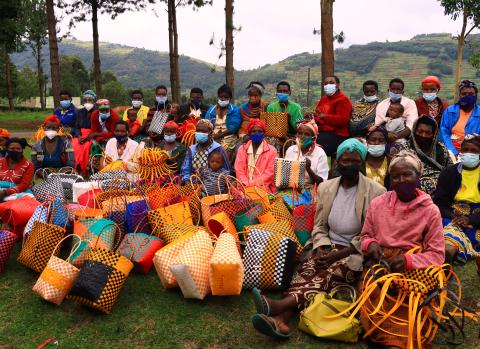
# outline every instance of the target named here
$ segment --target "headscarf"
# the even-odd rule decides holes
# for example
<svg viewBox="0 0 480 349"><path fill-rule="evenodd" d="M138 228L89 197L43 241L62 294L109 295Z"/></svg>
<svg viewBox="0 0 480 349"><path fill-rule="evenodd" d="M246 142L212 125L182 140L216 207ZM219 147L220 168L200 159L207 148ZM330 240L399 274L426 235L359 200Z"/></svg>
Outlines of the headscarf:
<svg viewBox="0 0 480 349"><path fill-rule="evenodd" d="M441 87L441 84L439 79L438 78L438 77L432 75L425 77L422 81L422 89L424 86L424 84L428 83L432 83L436 84L437 87L440 91Z"/></svg>
<svg viewBox="0 0 480 349"><path fill-rule="evenodd" d="M178 133L180 131L180 127L179 126L176 122L172 121L169 121L165 123L163 127L165 129L166 127L170 127L174 128Z"/></svg>
<svg viewBox="0 0 480 349"><path fill-rule="evenodd" d="M44 125L48 122L55 122L59 127L61 124L61 123L57 116L53 114L48 116L44 119L42 125Z"/></svg>
<svg viewBox="0 0 480 349"><path fill-rule="evenodd" d="M338 161L341 157L346 151L351 152L357 152L360 156L363 162L364 161L365 161L367 154L367 147L361 142L358 139L354 138L349 138L341 143L338 147L337 150L337 154L336 158Z"/></svg>
<svg viewBox="0 0 480 349"><path fill-rule="evenodd" d="M110 107L110 101L107 99L99 99L96 103L98 108L101 109L99 108L106 107L104 106Z"/></svg>
<svg viewBox="0 0 480 349"><path fill-rule="evenodd" d="M313 132L315 137L317 137L318 133L318 127L314 120L310 119L311 120L304 120L300 122L297 126L297 130L299 126L303 125L309 128Z"/></svg>
<svg viewBox="0 0 480 349"><path fill-rule="evenodd" d="M479 135L475 133L471 134L465 135L464 139L462 143L472 143L480 147L480 135Z"/></svg>
<svg viewBox="0 0 480 349"><path fill-rule="evenodd" d="M265 133L266 129L266 124L264 120L262 120L253 118L251 119L250 119L248 124L247 131L249 134L253 127L260 127Z"/></svg>
<svg viewBox="0 0 480 349"><path fill-rule="evenodd" d="M10 138L10 135L8 130L1 128L0 129L0 137L5 138Z"/></svg>
<svg viewBox="0 0 480 349"><path fill-rule="evenodd" d="M466 80L462 80L459 85L459 91L460 91L464 88L473 88L475 91L475 93L478 93L478 88L475 82L474 82L470 80L464 79Z"/></svg>
<svg viewBox="0 0 480 349"><path fill-rule="evenodd" d="M399 153L394 156L390 163L388 172L390 173L393 166L402 161L404 161L414 167L414 168L420 177L421 176L423 172L423 164L416 154L413 152L409 150L401 150Z"/></svg>
<svg viewBox="0 0 480 349"><path fill-rule="evenodd" d="M83 98L87 97L92 98L95 102L97 98L97 97L94 91L92 90L85 90L87 91L83 92L82 96Z"/></svg>
<svg viewBox="0 0 480 349"><path fill-rule="evenodd" d="M8 139L6 143L6 145L7 149L9 145L13 143L17 143L21 145L22 149L24 149L29 145L26 140L25 138L19 138L16 137Z"/></svg>
<svg viewBox="0 0 480 349"><path fill-rule="evenodd" d="M388 144L388 132L385 127L381 126L375 126L375 127L367 132L366 138L368 139L369 136L374 132L378 132L382 133L382 134L385 138L385 139Z"/></svg>
<svg viewBox="0 0 480 349"><path fill-rule="evenodd" d="M254 82L249 82L251 83L247 86L247 90L253 87L257 89L259 91L260 95L263 95L265 87L264 87L262 83L257 81L252 81Z"/></svg>
<svg viewBox="0 0 480 349"><path fill-rule="evenodd" d="M197 121L197 127L201 125L207 126L210 132L213 131L214 127L211 121L210 121L206 119L201 119Z"/></svg>

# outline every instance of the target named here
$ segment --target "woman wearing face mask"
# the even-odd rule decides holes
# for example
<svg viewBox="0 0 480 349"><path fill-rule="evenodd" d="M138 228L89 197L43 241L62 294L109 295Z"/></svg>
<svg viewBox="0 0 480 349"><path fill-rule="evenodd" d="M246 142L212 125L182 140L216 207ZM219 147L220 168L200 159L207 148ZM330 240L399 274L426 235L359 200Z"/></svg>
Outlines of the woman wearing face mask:
<svg viewBox="0 0 480 349"><path fill-rule="evenodd" d="M34 165L23 156L23 151L27 145L26 139L14 138L9 138L6 143L6 148L7 152L5 157L0 158L0 182L5 182L0 184L0 202L21 197L23 192L24 194L31 185L34 174Z"/></svg>
<svg viewBox="0 0 480 349"><path fill-rule="evenodd" d="M128 119L128 110L133 109L137 111L137 119L141 125L147 117L150 108L144 105L143 106L144 99L143 92L140 90L135 90L130 93L132 107L126 109L124 112L122 119L125 121L129 120Z"/></svg>
<svg viewBox="0 0 480 349"><path fill-rule="evenodd" d="M368 266L377 263L380 259L386 261L390 266L393 272L403 272L407 270L422 269L432 266L439 266L443 264L445 255L445 245L443 241L442 225L440 213L430 196L417 188L423 167L421 162L414 153L406 151L400 151L392 160L389 167L393 191L389 191L374 199L369 206L361 235L361 248ZM390 333L384 332L378 329L371 329L374 325L371 321L378 324L383 315L369 315L374 311L372 304L377 304L381 296L381 291L378 287L370 295L371 302L367 301L361 309L361 315L360 320L365 331L373 330L367 339L375 344L379 344L386 348L394 349L407 348L408 328L398 325L396 318L406 321L409 317L408 298L406 301L407 305L399 308L395 311L380 324L383 329L387 329ZM383 308L384 313L389 312L389 303L392 307L396 302L383 302ZM405 254L414 247L422 247L420 252L413 254ZM369 271L367 266L363 272Z"/></svg>
<svg viewBox="0 0 480 349"><path fill-rule="evenodd" d="M73 149L69 138L59 133L60 127L60 120L54 115L49 115L44 121L41 127L44 133L44 137L32 146L31 159L34 165L36 173L41 177L43 176L43 170L46 169L56 172L60 171L63 172L74 167L75 163L75 158Z"/></svg>
<svg viewBox="0 0 480 349"><path fill-rule="evenodd" d="M349 99L339 88L340 82L338 76L330 76L325 78L323 85L324 94L317 104L315 112L315 120L319 129L319 133L317 139L317 143L322 146L327 156L332 156L335 152L340 144L349 137L349 122L352 111L352 105Z"/></svg>
<svg viewBox="0 0 480 349"><path fill-rule="evenodd" d="M381 185L387 188L389 187L388 183L388 166L389 160L387 156L386 148L388 133L384 127L378 126L369 131L366 138L368 154L366 158L366 176Z"/></svg>
<svg viewBox="0 0 480 349"><path fill-rule="evenodd" d="M174 173L178 174L183 163L186 155L186 150L184 145L176 141L178 135L180 131L180 127L173 121L169 121L164 125L163 130L164 135L163 140L159 142L158 148L165 150L169 155L172 159L167 161L167 164L174 166Z"/></svg>
<svg viewBox="0 0 480 349"><path fill-rule="evenodd" d="M297 125L296 139L297 145L294 145L288 148L285 155L285 159L290 160L306 160L306 174L305 179L307 188L312 188L315 184L319 184L328 179L329 168L326 154L321 147L316 144L316 138L318 134L318 128L313 120L306 120Z"/></svg>
<svg viewBox="0 0 480 349"><path fill-rule="evenodd" d="M125 121L121 120L116 123L114 127L114 137L110 139L107 143L105 147L105 156L100 161L100 170L113 162L120 160L126 164L125 169L128 169L128 165L134 158L136 154L139 144L135 141L129 138L128 135L129 129L128 125Z"/></svg>
<svg viewBox="0 0 480 349"><path fill-rule="evenodd" d="M267 108L267 112L284 112L288 113L289 117L289 134L294 135L297 129L297 123L303 119L303 116L300 104L293 102L290 98L291 93L291 89L290 84L286 81L280 81L276 87L276 96L277 100L269 104Z"/></svg>
<svg viewBox="0 0 480 349"><path fill-rule="evenodd" d="M362 88L364 96L353 104L353 109L349 126L350 136L359 138L357 137L365 138L368 132L368 129L374 125L376 109L378 102L378 83L372 80L368 80L363 83L363 88Z"/></svg>
<svg viewBox="0 0 480 349"><path fill-rule="evenodd" d="M248 127L250 119L259 119L261 113L266 111L267 105L262 99L263 93L265 88L263 84L259 81L255 81L250 83L247 87L248 102L242 103L240 110L242 120L241 125L239 131L239 137L244 138L248 133Z"/></svg>
<svg viewBox="0 0 480 349"><path fill-rule="evenodd" d="M187 151L184 161L181 168L181 179L182 183L187 183L191 181L191 176L198 173L200 169L208 166L208 158L210 153L216 150L224 156L224 168L230 171L231 167L226 153L220 144L213 140L213 131L214 127L210 121L205 119L201 119L197 121L195 136L196 144L191 145Z"/></svg>
<svg viewBox="0 0 480 349"><path fill-rule="evenodd" d="M447 149L438 139L438 127L436 121L429 116L423 115L414 124L411 136L408 141L399 145L400 149L409 150L414 151L423 164L423 173L420 179L420 189L428 194L432 195L437 185L438 178L441 172L448 166L453 164L452 158Z"/></svg>
<svg viewBox="0 0 480 349"><path fill-rule="evenodd" d="M95 111L96 95L93 90L88 90L83 93L83 108L79 109L78 112L74 130L72 132L73 139L72 140L72 146L74 150L75 158L75 168L77 172L82 173L85 177L87 174L87 170L91 145L92 143L88 136L91 132L91 123L92 113Z"/></svg>
<svg viewBox="0 0 480 349"><path fill-rule="evenodd" d="M263 187L268 193L276 193L276 188L274 184L274 162L278 154L275 148L266 142L265 137L265 132L266 126L264 120L254 119L250 119L248 126L249 141L239 147L236 155L235 170L237 180L245 186L256 186Z"/></svg>
<svg viewBox="0 0 480 349"><path fill-rule="evenodd" d="M422 92L422 96L416 99L415 101L419 115L427 115L434 119L438 125L440 125L443 112L448 107L449 103L445 100L443 100L438 97L438 93L441 88L441 84L437 76L428 76L423 79L421 84Z"/></svg>
<svg viewBox="0 0 480 349"><path fill-rule="evenodd" d="M291 330L288 322L299 312L304 309L319 292L329 292L335 287L342 284L354 284L361 275L362 267L362 258L360 246L360 234L369 204L375 198L385 192L384 188L361 174L360 170L363 166L367 152L365 145L356 139L351 138L341 143L336 152L341 176L324 182L319 185L317 193L318 207L323 208L316 211L315 223L311 239L307 242L306 249L311 251L311 255L300 265L282 299L274 299L263 296L258 289L253 290L254 298L257 314L252 317L253 326L261 333L277 338L289 338Z"/></svg>
<svg viewBox="0 0 480 349"><path fill-rule="evenodd" d="M458 262L462 264L466 263L470 259L480 256L480 241L477 235L478 229L480 229L480 193L478 184L480 181L480 136L476 135L467 135L461 145L460 162L450 166L441 172L436 190L434 194L434 200L440 210L443 220L445 239L445 245L447 258L447 262Z"/></svg>
<svg viewBox="0 0 480 349"><path fill-rule="evenodd" d="M68 132L71 132L75 127L77 115L77 109L72 102L72 94L68 91L61 91L59 95L60 101L60 106L54 110L53 114L58 118L60 122L63 127L67 128Z"/></svg>
<svg viewBox="0 0 480 349"><path fill-rule="evenodd" d="M454 155L458 155L462 143L465 135L468 134L480 133L480 108L477 102L478 89L476 84L472 81L468 80L462 80L459 86L459 98L458 102L448 107L443 113L440 128L441 140L445 145Z"/></svg>
<svg viewBox="0 0 480 349"><path fill-rule="evenodd" d="M233 158L233 153L238 140L237 132L242 121L238 107L230 103L232 96L232 90L226 85L222 85L217 92L218 100L217 104L210 107L207 112L205 118L211 122L214 125L213 138L216 142L220 143L227 153L230 163Z"/></svg>

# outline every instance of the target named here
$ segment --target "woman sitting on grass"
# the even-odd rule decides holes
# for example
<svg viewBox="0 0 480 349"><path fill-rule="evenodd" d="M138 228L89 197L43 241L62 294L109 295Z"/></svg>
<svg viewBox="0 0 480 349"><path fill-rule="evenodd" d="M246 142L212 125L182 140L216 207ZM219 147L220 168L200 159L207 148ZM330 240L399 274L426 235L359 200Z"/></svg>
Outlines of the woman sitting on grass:
<svg viewBox="0 0 480 349"><path fill-rule="evenodd" d="M289 289L284 293L284 297L279 300L270 299L260 293L258 289L253 290L254 297L257 314L252 317L253 325L259 332L277 338L289 338L291 329L288 324L291 318L297 313L307 307L316 294L322 291L328 292L339 284L351 284L357 281L362 271L362 260L359 237L369 204L376 197L382 194L386 189L364 176L359 170L363 167L367 152L366 146L356 139L349 139L341 143L337 150L338 170L342 176L319 184L318 193L318 207L323 209L317 209L311 241L307 243L306 248L312 248L312 255L301 264L293 278Z"/></svg>

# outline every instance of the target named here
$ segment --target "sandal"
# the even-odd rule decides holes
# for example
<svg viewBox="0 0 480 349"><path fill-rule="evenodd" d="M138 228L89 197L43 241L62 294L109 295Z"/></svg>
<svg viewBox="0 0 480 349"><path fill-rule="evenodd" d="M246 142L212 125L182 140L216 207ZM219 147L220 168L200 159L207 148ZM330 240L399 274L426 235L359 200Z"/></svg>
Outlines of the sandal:
<svg viewBox="0 0 480 349"><path fill-rule="evenodd" d="M271 337L277 339L289 339L291 335L290 333L288 334L281 333L278 328L276 322L272 319L263 314L255 314L252 318L253 327L258 331L263 334ZM272 323L273 320L273 325Z"/></svg>
<svg viewBox="0 0 480 349"><path fill-rule="evenodd" d="M254 301L257 313L259 314L263 314L269 316L271 315L270 310L270 306L267 301L265 296L261 294L260 290L257 288L253 288L252 291L254 297Z"/></svg>

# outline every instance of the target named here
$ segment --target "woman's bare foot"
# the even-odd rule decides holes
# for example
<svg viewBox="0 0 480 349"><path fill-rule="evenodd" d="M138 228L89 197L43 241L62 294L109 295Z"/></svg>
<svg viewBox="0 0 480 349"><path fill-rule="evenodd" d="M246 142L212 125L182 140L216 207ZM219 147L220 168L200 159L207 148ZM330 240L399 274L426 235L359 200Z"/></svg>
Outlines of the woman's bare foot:
<svg viewBox="0 0 480 349"><path fill-rule="evenodd" d="M458 248L455 246L447 243L446 245L445 243L445 262L448 263L452 263L455 259L456 256L458 252Z"/></svg>
<svg viewBox="0 0 480 349"><path fill-rule="evenodd" d="M263 295L263 299L265 303L267 303L269 310L269 316L275 316L291 310L297 308L297 305L294 297L289 295L279 300L269 298Z"/></svg>

